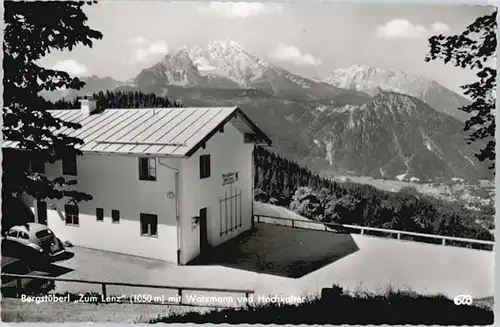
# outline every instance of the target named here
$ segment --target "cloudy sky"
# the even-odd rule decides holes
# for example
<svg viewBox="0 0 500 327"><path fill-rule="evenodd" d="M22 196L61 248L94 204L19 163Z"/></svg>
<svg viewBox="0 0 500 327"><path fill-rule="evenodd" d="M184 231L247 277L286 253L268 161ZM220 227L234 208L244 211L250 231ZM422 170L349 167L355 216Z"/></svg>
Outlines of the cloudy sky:
<svg viewBox="0 0 500 327"><path fill-rule="evenodd" d="M428 49L428 37L436 33L451 34L459 33L477 18L489 12L492 8L468 5L455 6L445 5L406 5L327 3L277 3L241 2L237 3L197 2L113 2L84 7L89 26L102 32L104 38L96 43L92 49L81 46L71 52L57 52L43 59L43 65L67 71L78 76L92 75L112 77L119 80L125 80L134 76L142 69L155 63L170 50L183 46L202 45L209 41L222 39L236 41L248 51L267 61L280 65L295 73L308 77L325 77L331 70L357 64L364 64L386 69L395 69L431 77L447 87L460 92L458 86L473 80L472 72L438 62L426 63L424 59Z"/></svg>

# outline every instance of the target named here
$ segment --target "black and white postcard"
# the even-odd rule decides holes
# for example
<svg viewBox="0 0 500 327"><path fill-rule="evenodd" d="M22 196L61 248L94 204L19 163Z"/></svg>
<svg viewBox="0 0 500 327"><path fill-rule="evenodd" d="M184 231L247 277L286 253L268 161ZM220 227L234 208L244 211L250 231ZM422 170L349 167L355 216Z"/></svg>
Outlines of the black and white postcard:
<svg viewBox="0 0 500 327"><path fill-rule="evenodd" d="M184 323L377 325L381 324L492 325L494 316L495 152L497 12L496 6L455 4L404 4L345 2L4 1L1 277L1 317L4 322Z"/></svg>

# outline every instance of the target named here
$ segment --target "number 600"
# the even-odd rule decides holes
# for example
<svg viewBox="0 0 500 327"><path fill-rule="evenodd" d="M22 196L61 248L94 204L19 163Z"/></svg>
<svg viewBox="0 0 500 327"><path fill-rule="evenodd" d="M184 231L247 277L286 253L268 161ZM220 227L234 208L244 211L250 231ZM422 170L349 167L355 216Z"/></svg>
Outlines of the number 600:
<svg viewBox="0 0 500 327"><path fill-rule="evenodd" d="M472 297L469 295L456 295L454 299L454 304L457 305L471 305L473 301Z"/></svg>

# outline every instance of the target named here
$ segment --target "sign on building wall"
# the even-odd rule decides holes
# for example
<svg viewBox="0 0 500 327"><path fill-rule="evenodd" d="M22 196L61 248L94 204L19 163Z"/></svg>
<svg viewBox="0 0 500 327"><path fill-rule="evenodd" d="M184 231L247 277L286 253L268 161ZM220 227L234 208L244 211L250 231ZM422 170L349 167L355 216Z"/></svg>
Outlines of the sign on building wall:
<svg viewBox="0 0 500 327"><path fill-rule="evenodd" d="M226 185L234 183L237 181L238 181L238 172L230 172L228 173L223 173L222 176L222 185Z"/></svg>

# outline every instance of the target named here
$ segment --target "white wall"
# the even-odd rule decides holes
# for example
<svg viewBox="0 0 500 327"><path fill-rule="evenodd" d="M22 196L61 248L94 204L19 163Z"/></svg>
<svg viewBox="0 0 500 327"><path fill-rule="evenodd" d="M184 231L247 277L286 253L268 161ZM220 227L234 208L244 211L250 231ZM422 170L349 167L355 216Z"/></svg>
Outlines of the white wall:
<svg viewBox="0 0 500 327"><path fill-rule="evenodd" d="M185 264L197 256L200 250L199 226L192 226L192 217L199 215L199 210L205 207L207 208L207 218L208 240L210 245L216 246L251 228L252 192L252 169L253 165L252 158L253 144L244 144L244 136L229 122L224 128L224 133L217 132L206 144L205 150L201 148L191 157L182 162L181 185L181 263ZM239 180L232 185L233 189L242 190L241 228L235 229L228 234L220 235L220 197L225 195L225 189L229 194L230 185L222 186L222 173L239 172ZM210 154L211 159L211 173L209 178L200 179L199 168L199 157L204 154Z"/></svg>
<svg viewBox="0 0 500 327"><path fill-rule="evenodd" d="M166 198L167 191L175 192L175 177L174 172L157 164L157 181L140 181L138 175L138 158L131 156L105 155L98 154L86 154L77 157L78 181L77 189L90 194L94 197L91 202L81 202L79 206L80 216L79 226L66 225L64 217L64 201L48 202L48 225L62 241L68 240L75 245L177 262L177 232L175 200ZM158 237L140 236L140 213L158 214ZM48 176L61 176L62 172L61 162L46 166L46 172ZM116 209L120 211L120 223L111 223L111 209ZM160 159L173 167L180 167L180 159ZM96 211L98 207L104 209L104 221L96 221ZM59 210L50 210L50 203L56 203Z"/></svg>

